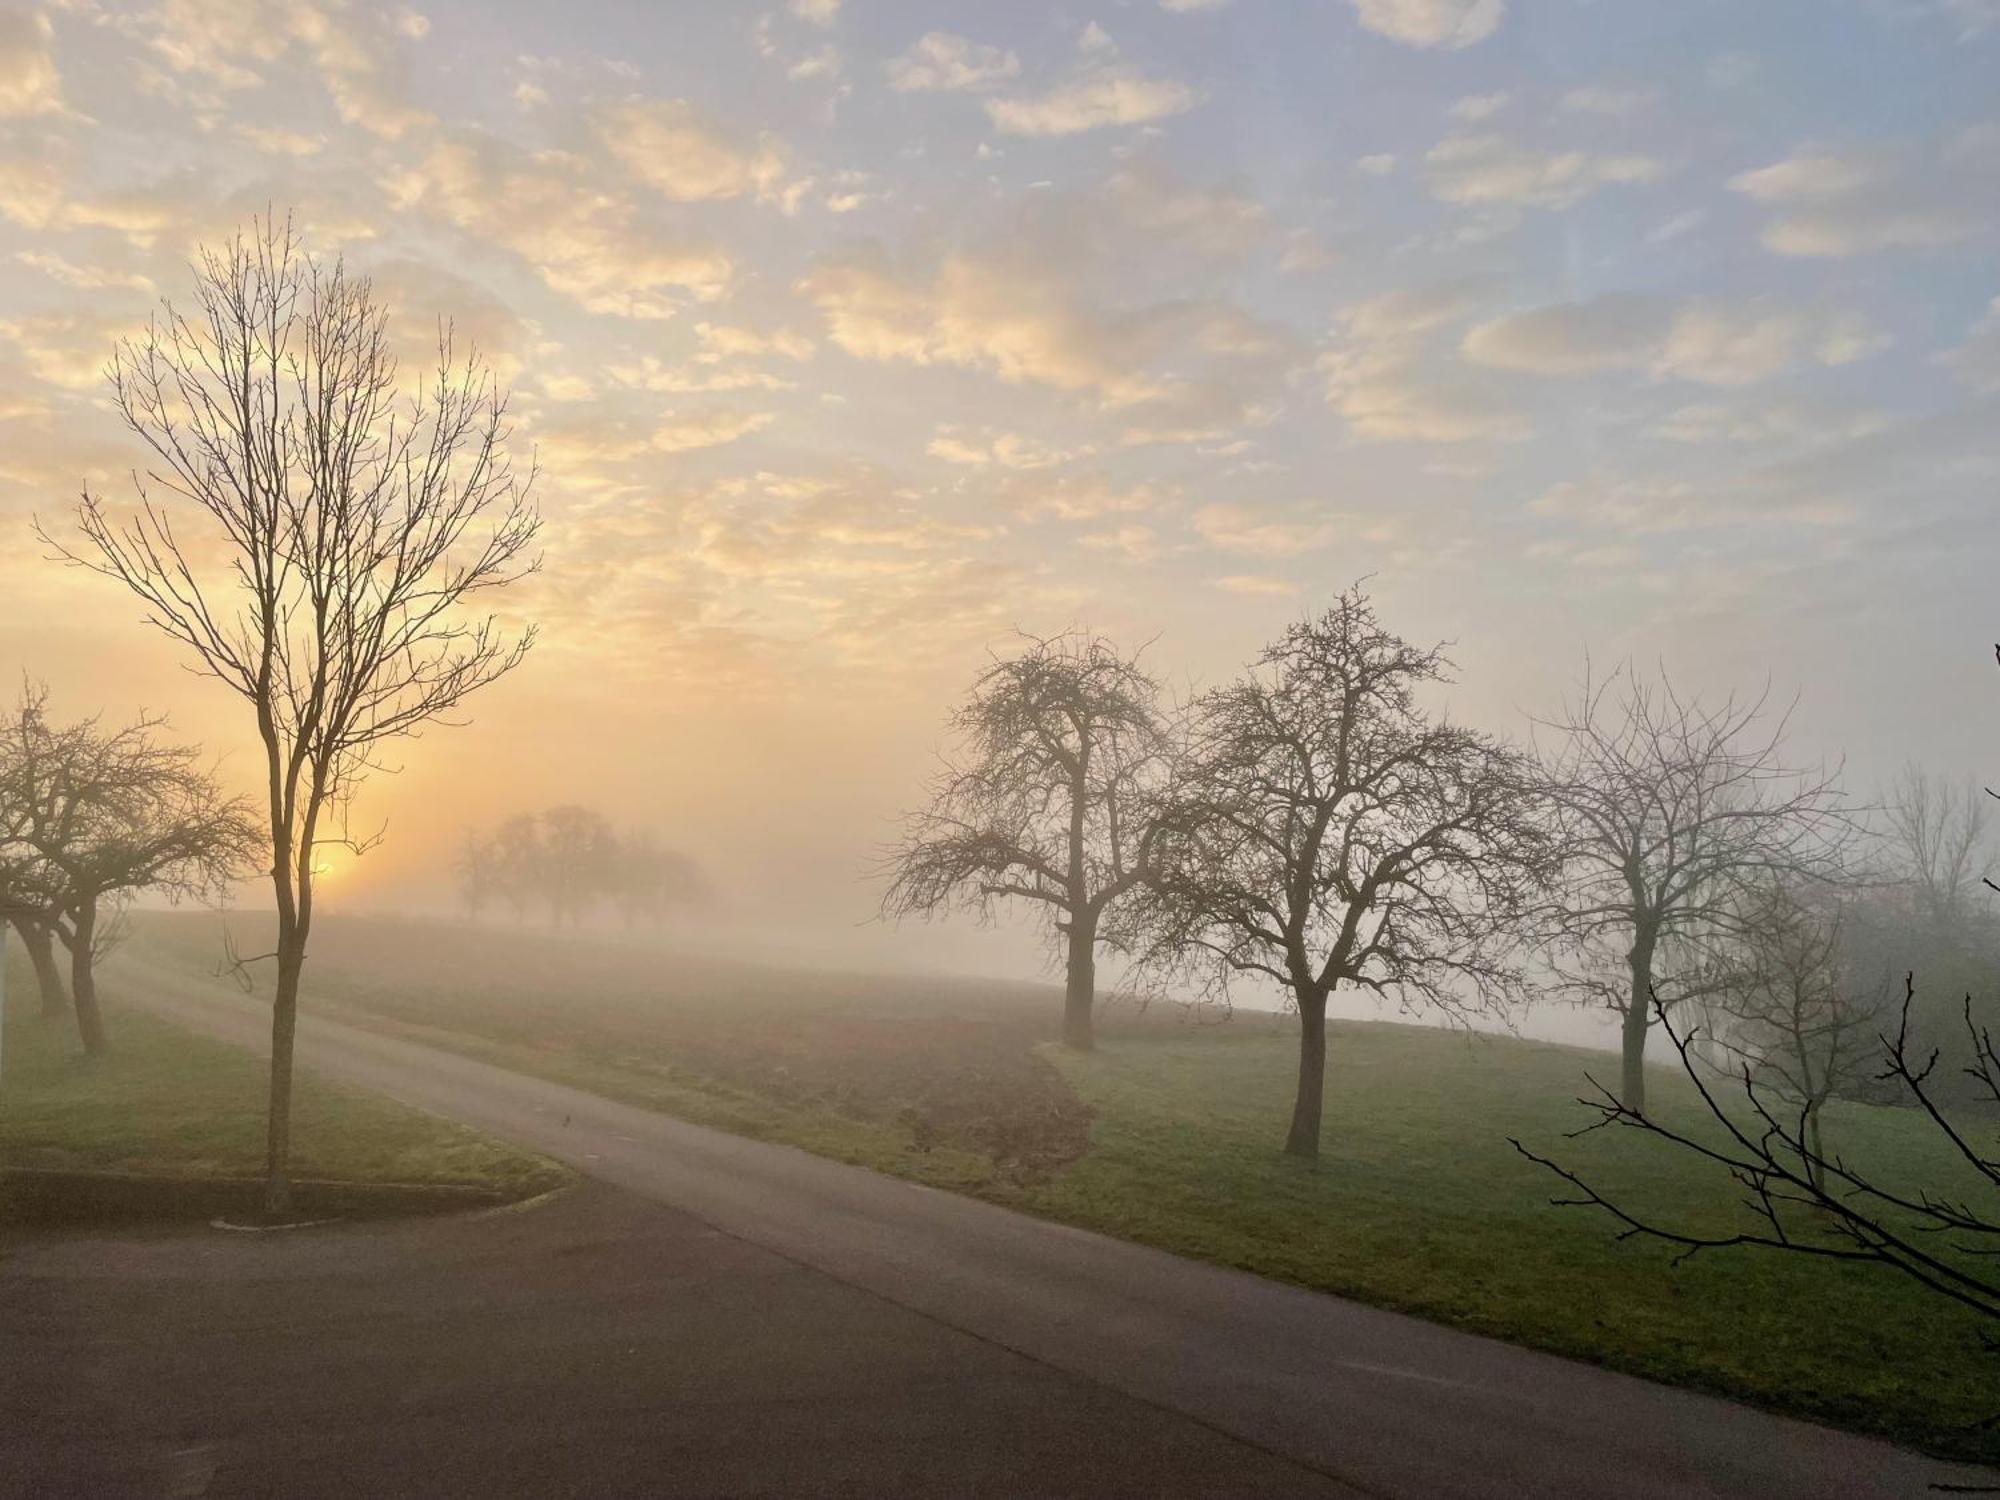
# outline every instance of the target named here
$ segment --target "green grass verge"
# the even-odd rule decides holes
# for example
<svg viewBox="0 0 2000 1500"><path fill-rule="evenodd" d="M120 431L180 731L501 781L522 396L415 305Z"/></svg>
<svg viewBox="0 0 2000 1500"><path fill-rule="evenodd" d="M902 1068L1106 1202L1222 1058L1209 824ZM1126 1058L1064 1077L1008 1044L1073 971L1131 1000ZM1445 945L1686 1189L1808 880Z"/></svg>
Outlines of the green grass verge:
<svg viewBox="0 0 2000 1500"><path fill-rule="evenodd" d="M267 1072L263 1062L235 1048L143 1014L120 1009L111 1015L114 1051L99 1060L81 1056L71 1023L45 1023L34 1012L31 977L17 967L10 975L10 1004L0 1065L0 1166L186 1176L254 1176L263 1169ZM525 1197L567 1180L563 1168L448 1121L301 1073L295 1096L293 1172L297 1177L372 1182L465 1184Z"/></svg>

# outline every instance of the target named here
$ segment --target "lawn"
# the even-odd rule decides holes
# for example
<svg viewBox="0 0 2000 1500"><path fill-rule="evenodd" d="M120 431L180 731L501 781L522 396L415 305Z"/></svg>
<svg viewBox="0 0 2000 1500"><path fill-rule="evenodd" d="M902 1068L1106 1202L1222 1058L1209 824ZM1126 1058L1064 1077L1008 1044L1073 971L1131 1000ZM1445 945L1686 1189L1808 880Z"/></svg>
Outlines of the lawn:
<svg viewBox="0 0 2000 1500"><path fill-rule="evenodd" d="M315 1008L723 1128L779 1140L1122 1237L1959 1456L2000 1460L2000 1395L2000 1359L1982 1351L1973 1322L1884 1272L1745 1251L1706 1253L1677 1267L1661 1245L1616 1242L1605 1218L1547 1203L1562 1185L1512 1150L1510 1135L1575 1165L1638 1208L1687 1223L1725 1224L1741 1213L1727 1184L1632 1131L1563 1138L1594 1117L1575 1103L1589 1068L1612 1077L1616 1059L1572 1048L1392 1024L1335 1024L1322 1160L1313 1167L1280 1156L1297 1055L1289 1022L1250 1015L1219 1027L1113 1014L1098 1052L1078 1057L1044 1042L1058 1007L1047 987L805 974L681 957L643 946L350 920L317 941L309 994ZM1890 1170L1939 1164L1926 1126L1909 1111L1845 1105L1828 1113L1828 1141L1853 1159ZM146 953L190 973L209 963L214 935L186 921L144 931ZM1656 1068L1653 1103L1669 1119L1700 1125L1686 1081Z"/></svg>
<svg viewBox="0 0 2000 1500"><path fill-rule="evenodd" d="M0 1167L196 1176L255 1176L263 1169L267 1075L264 1063L242 1051L137 1012L112 1011L113 1052L100 1060L82 1057L70 1022L44 1022L36 1012L31 975L14 943L0 1081ZM564 1181L562 1168L447 1121L302 1073L295 1096L293 1169L296 1177L365 1182L465 1184L524 1196Z"/></svg>

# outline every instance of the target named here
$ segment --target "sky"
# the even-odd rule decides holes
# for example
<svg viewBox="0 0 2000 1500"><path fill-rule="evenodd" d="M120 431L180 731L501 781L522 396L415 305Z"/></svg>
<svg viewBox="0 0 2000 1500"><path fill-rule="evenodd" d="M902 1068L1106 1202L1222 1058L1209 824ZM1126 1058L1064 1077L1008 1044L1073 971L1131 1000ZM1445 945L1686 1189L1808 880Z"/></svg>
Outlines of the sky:
<svg viewBox="0 0 2000 1500"><path fill-rule="evenodd" d="M0 669L46 680L64 713L163 711L247 787L258 752L244 705L187 671L114 586L49 561L31 518L59 528L84 482L123 499L138 452L107 406L101 367L161 298L187 297L189 257L270 206L292 213L313 250L369 273L413 362L447 317L512 387L516 444L539 461L545 566L504 607L542 632L528 665L470 705L470 721L401 748L355 811L385 842L326 882L333 906L445 900L448 855L465 830L559 800L585 800L696 855L721 893L705 929L768 954L1032 973L1042 960L1027 932L873 925L876 856L934 765L949 702L1014 633L1088 626L1135 645L1180 692L1226 678L1284 625L1363 577L1393 629L1455 644L1454 715L1517 736L1593 661L1663 663L1684 688L1793 695L1799 758L1842 757L1861 797L1909 758L1956 776L2000 776L1994 517L2000 423L2000 0L1099 0L1086 4L794 0L789 4L174 0L0 4Z"/></svg>

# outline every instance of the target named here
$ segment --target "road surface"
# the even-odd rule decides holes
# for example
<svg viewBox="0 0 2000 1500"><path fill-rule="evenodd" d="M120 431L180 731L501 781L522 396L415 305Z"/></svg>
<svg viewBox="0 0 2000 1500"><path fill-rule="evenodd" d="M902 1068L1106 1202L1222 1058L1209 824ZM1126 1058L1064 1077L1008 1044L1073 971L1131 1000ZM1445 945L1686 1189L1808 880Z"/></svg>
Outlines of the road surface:
<svg viewBox="0 0 2000 1500"><path fill-rule="evenodd" d="M308 1005L297 1043L303 1065L522 1144L903 1310L1297 1465L1299 1483L1278 1490L1397 1497L1603 1496L1629 1500L1746 1497L1768 1500L1923 1495L1934 1483L2000 1483L1992 1472L1943 1465L1890 1446L1062 1226L772 1144L752 1141L311 1015ZM265 1008L200 986L147 984L126 989L171 1018L254 1048L264 1045Z"/></svg>

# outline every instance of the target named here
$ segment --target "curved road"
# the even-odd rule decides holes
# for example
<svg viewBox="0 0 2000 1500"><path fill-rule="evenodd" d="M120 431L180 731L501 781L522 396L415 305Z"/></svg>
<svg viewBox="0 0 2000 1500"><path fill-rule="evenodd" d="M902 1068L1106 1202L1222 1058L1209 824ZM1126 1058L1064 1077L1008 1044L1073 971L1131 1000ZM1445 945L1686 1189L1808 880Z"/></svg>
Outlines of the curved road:
<svg viewBox="0 0 2000 1500"><path fill-rule="evenodd" d="M1991 1472L1937 1463L1886 1445L1077 1230L768 1143L744 1139L418 1045L314 1017L307 1006L297 1041L302 1065L522 1144L915 1313L1311 1468L1354 1495L1408 1497L1608 1496L1628 1500L1746 1497L1768 1500L1923 1495L1935 1484L2000 1484ZM168 1018L261 1050L268 1011L200 985L120 986Z"/></svg>

